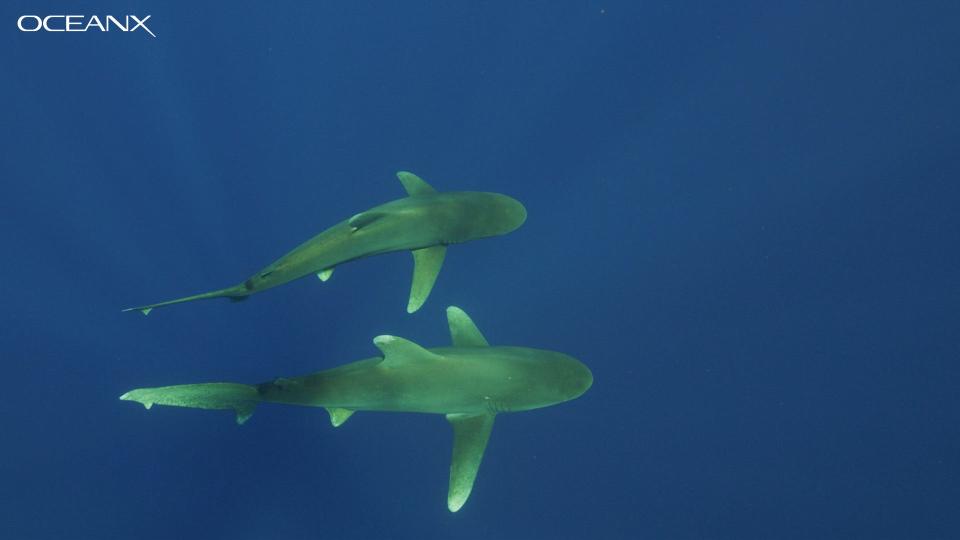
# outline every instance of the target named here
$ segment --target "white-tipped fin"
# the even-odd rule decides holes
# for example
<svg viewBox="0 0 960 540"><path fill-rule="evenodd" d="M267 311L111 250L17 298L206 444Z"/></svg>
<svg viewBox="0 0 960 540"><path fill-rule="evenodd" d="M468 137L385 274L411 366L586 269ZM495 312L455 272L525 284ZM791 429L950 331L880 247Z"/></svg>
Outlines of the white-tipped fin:
<svg viewBox="0 0 960 540"><path fill-rule="evenodd" d="M444 358L432 352L411 341L399 337L387 335L382 335L374 338L373 342L381 351L384 355L384 359L381 365L388 368L400 366L409 362L418 361L441 360Z"/></svg>
<svg viewBox="0 0 960 540"><path fill-rule="evenodd" d="M331 423L334 427L338 427L347 421L352 416L355 411L342 408L330 407L325 408L329 414Z"/></svg>
<svg viewBox="0 0 960 540"><path fill-rule="evenodd" d="M425 302L431 292L443 263L447 248L443 244L411 251L414 259L414 270L407 310L408 313L415 313Z"/></svg>
<svg viewBox="0 0 960 540"><path fill-rule="evenodd" d="M457 512L465 503L471 494L474 482L487 445L494 421L495 416L491 414L472 415L458 414L450 414L445 416L454 428L454 440L450 472L448 498L448 509L452 512Z"/></svg>
<svg viewBox="0 0 960 540"><path fill-rule="evenodd" d="M382 212L367 211L355 215L348 220L349 226L355 231L369 225L387 215L386 213Z"/></svg>
<svg viewBox="0 0 960 540"><path fill-rule="evenodd" d="M206 409L231 409L235 411L237 424L242 424L251 416L256 405L259 400L259 396L256 388L252 386L233 383L203 383L151 388L144 388L132 390L120 396L121 400L140 402L146 409L150 409L154 404L172 406Z"/></svg>
<svg viewBox="0 0 960 540"><path fill-rule="evenodd" d="M316 274L317 278L324 282L328 281L332 275L334 268L329 268L319 272Z"/></svg>
<svg viewBox="0 0 960 540"><path fill-rule="evenodd" d="M139 311L145 316L148 316L153 309L154 308L145 308Z"/></svg>
<svg viewBox="0 0 960 540"><path fill-rule="evenodd" d="M461 309L455 306L448 306L447 311L448 323L453 345L457 347L486 347L490 345L470 317Z"/></svg>
<svg viewBox="0 0 960 540"><path fill-rule="evenodd" d="M422 179L415 174L405 171L400 171L395 174L402 184L409 196L417 196L437 193L436 189L435 189Z"/></svg>

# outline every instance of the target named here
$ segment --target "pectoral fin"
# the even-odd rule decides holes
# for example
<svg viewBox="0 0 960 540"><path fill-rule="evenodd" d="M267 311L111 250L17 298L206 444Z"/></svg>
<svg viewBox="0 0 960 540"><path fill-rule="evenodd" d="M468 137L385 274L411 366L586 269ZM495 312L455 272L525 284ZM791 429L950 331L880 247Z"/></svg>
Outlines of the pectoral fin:
<svg viewBox="0 0 960 540"><path fill-rule="evenodd" d="M470 317L461 309L455 306L448 306L447 311L448 323L453 345L457 347L487 347L489 344Z"/></svg>
<svg viewBox="0 0 960 540"><path fill-rule="evenodd" d="M418 310L424 303L428 297L433 287L443 263L446 251L446 246L439 245L412 251L414 262L414 270L407 310L408 314Z"/></svg>
<svg viewBox="0 0 960 540"><path fill-rule="evenodd" d="M410 197L436 193L437 191L425 181L412 173L404 171L400 171L395 174L401 182Z"/></svg>
<svg viewBox="0 0 960 540"><path fill-rule="evenodd" d="M489 437L494 421L495 416L491 414L471 415L451 414L446 416L454 430L454 440L450 473L448 497L448 509L452 512L457 512L467 500L471 492Z"/></svg>

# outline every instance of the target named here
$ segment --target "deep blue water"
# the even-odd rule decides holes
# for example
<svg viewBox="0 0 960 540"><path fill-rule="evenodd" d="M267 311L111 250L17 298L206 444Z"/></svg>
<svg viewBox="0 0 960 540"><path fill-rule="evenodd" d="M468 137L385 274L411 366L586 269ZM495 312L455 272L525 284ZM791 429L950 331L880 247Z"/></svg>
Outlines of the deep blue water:
<svg viewBox="0 0 960 540"><path fill-rule="evenodd" d="M0 360L4 369L0 445L0 538L414 538L545 539L568 538L960 538L960 344L960 215L960 37L956 2L501 2L362 2L268 3L81 2L78 7L38 1L5 2L0 10L0 247ZM451 433L441 416L362 412L334 431L322 409L263 405L244 427L227 412L139 406L116 398L133 387L220 380L250 383L307 373L376 354L371 338L392 333L431 347L448 344L444 308L452 303L467 309L491 342L552 348L578 357L594 371L595 386L581 399L552 408L499 416L472 497L458 515L445 510ZM146 318L119 309L231 285L337 220L404 194L393 173L411 169L441 190L480 190L507 193L527 205L529 220L512 235L452 247L429 302L415 315L405 314L411 258L400 252L345 265L325 284L306 278L242 302L210 301L159 310ZM138 33L21 33L17 16L68 13L148 15L157 39Z"/></svg>

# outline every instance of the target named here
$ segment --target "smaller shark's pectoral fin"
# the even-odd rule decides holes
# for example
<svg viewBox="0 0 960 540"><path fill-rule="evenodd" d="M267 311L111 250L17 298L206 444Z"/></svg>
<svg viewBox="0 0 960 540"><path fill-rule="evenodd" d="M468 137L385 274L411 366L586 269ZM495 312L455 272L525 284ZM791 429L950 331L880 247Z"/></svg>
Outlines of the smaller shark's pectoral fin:
<svg viewBox="0 0 960 540"><path fill-rule="evenodd" d="M355 411L341 408L331 407L326 408L329 414L331 423L334 427L338 427L347 421Z"/></svg>
<svg viewBox="0 0 960 540"><path fill-rule="evenodd" d="M329 268L316 273L317 277L323 282L328 281L332 275L334 268Z"/></svg>
<svg viewBox="0 0 960 540"><path fill-rule="evenodd" d="M448 323L451 335L452 343L455 347L487 347L489 344L470 317L461 309L455 306L448 306L447 311Z"/></svg>
<svg viewBox="0 0 960 540"><path fill-rule="evenodd" d="M410 197L437 193L436 189L431 186L426 182L415 174L405 171L400 171L395 174L404 187Z"/></svg>
<svg viewBox="0 0 960 540"><path fill-rule="evenodd" d="M495 416L491 414L472 415L458 414L448 414L447 419L453 427L454 433L454 440L450 473L448 497L448 509L452 512L456 512L462 507L469 497L493 426Z"/></svg>
<svg viewBox="0 0 960 540"><path fill-rule="evenodd" d="M408 313L415 313L425 302L433 287L443 263L447 247L443 245L437 245L412 251L414 262L414 270L407 310Z"/></svg>

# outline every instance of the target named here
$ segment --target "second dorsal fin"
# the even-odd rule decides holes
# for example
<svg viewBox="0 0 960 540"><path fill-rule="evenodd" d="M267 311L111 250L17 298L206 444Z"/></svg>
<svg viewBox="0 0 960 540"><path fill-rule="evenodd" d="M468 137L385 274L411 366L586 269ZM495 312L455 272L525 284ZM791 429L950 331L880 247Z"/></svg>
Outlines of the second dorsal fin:
<svg viewBox="0 0 960 540"><path fill-rule="evenodd" d="M408 195L412 197L437 193L435 189L422 179L415 174L405 171L400 171L395 174L404 187Z"/></svg>

